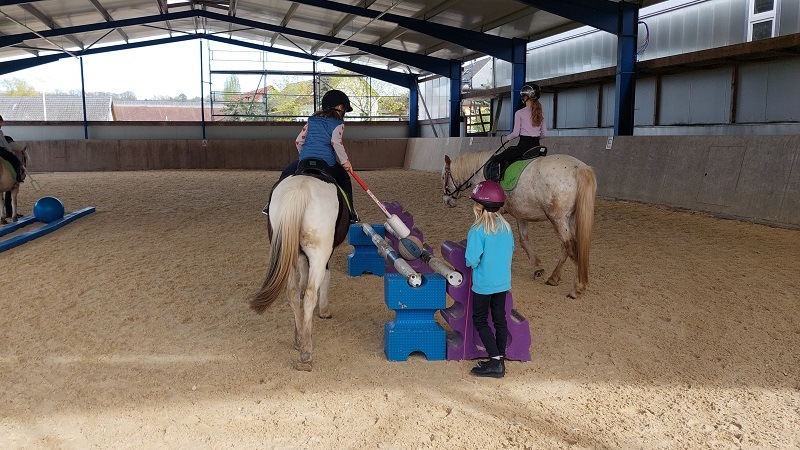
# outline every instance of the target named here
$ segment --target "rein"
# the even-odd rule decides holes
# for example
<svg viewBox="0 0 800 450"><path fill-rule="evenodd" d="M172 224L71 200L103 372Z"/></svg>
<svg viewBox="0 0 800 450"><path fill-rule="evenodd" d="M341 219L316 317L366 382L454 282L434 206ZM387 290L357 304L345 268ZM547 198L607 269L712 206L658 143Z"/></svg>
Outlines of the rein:
<svg viewBox="0 0 800 450"><path fill-rule="evenodd" d="M451 191L448 190L449 181L453 181L455 187L455 180L451 174L450 165L449 163L445 169L444 194L451 197L457 198L456 195L472 186L471 180L481 171L482 171L489 161L502 150L503 150L508 142L501 145L498 149L494 151L492 155L462 183Z"/></svg>

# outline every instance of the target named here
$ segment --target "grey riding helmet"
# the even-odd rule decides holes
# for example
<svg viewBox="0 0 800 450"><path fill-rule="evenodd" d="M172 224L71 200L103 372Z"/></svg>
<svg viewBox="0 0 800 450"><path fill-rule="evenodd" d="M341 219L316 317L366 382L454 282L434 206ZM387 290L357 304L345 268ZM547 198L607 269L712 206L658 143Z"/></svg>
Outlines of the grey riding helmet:
<svg viewBox="0 0 800 450"><path fill-rule="evenodd" d="M539 100L541 93L541 88L536 84L528 84L524 86L520 92L520 95L523 102L527 101L528 97L533 100Z"/></svg>

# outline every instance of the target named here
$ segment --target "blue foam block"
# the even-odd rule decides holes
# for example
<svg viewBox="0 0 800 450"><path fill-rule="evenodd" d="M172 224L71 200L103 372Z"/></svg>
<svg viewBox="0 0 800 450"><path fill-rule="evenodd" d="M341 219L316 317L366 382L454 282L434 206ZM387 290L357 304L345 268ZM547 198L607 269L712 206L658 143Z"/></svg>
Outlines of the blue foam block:
<svg viewBox="0 0 800 450"><path fill-rule="evenodd" d="M388 308L394 310L413 310L417 309L430 310L432 315L436 310L446 308L446 281L443 276L435 273L431 274L422 274L422 284L418 287L411 287L404 276L398 273L389 273L385 275L384 292L384 299Z"/></svg>
<svg viewBox="0 0 800 450"><path fill-rule="evenodd" d="M389 361L406 361L411 353L416 351L424 353L428 360L446 360L446 332L435 320L425 324L418 324L411 326L402 322L394 321L384 324L384 353Z"/></svg>
<svg viewBox="0 0 800 450"><path fill-rule="evenodd" d="M435 312L445 307L446 301L446 282L444 277L438 274L422 274L422 285L416 288L409 286L405 277L397 273L387 273L384 278L384 299L388 308L395 311L396 317L394 321L386 323L384 327L384 351L389 361L405 361L411 353L418 351L424 353L428 360L444 360L446 356L446 332L434 319Z"/></svg>
<svg viewBox="0 0 800 450"><path fill-rule="evenodd" d="M359 276L365 273L369 273L379 276L383 276L386 271L384 258L378 253L378 249L372 241L370 237L366 235L360 225L356 224L351 224L348 233L348 241L354 248L354 252L348 255L348 276ZM373 224L372 227L379 236L385 237L385 229L383 225Z"/></svg>

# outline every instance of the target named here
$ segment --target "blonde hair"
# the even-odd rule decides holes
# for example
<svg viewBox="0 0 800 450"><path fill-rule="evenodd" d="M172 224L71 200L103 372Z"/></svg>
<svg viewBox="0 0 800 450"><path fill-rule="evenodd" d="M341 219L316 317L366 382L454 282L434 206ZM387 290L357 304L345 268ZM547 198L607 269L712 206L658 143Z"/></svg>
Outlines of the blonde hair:
<svg viewBox="0 0 800 450"><path fill-rule="evenodd" d="M533 99L532 102L531 109L532 125L535 127L540 127L544 119L543 114L543 108L541 102L537 99Z"/></svg>
<svg viewBox="0 0 800 450"><path fill-rule="evenodd" d="M475 202L473 208L473 212L475 216L475 222L473 223L473 227L483 228L487 234L496 234L500 231L511 231L510 225L504 217L498 212L489 212L479 203Z"/></svg>

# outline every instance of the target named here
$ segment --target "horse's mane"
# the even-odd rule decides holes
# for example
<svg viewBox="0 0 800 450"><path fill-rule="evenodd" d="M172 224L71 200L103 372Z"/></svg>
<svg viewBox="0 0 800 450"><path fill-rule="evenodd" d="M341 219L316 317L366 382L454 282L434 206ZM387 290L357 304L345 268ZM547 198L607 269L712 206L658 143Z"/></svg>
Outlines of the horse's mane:
<svg viewBox="0 0 800 450"><path fill-rule="evenodd" d="M462 154L453 160L450 167L451 173L454 179L462 182L471 176L480 167L485 164L493 152L491 151L484 151L482 152L473 152Z"/></svg>

